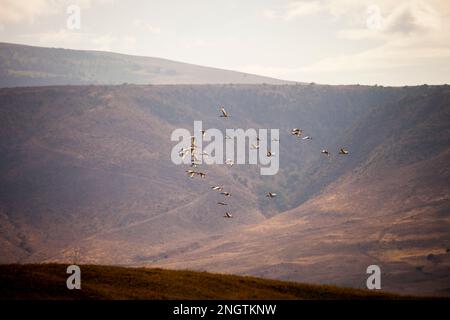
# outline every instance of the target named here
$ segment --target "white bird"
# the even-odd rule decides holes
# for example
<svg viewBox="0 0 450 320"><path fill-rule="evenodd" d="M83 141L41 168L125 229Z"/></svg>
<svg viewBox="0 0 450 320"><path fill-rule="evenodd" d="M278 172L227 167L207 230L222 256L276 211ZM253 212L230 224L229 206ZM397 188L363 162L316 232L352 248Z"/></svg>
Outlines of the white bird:
<svg viewBox="0 0 450 320"><path fill-rule="evenodd" d="M228 116L228 114L224 108L225 107L221 107L220 110L222 114L219 116L222 117L227 118Z"/></svg>
<svg viewBox="0 0 450 320"><path fill-rule="evenodd" d="M179 152L180 157L183 159L187 156L189 149L190 148L182 148Z"/></svg>
<svg viewBox="0 0 450 320"><path fill-rule="evenodd" d="M195 175L199 175L202 179L203 178L206 176L206 173L192 170L190 169L191 170L187 170L186 172L191 178L195 176Z"/></svg>
<svg viewBox="0 0 450 320"><path fill-rule="evenodd" d="M312 138L310 136L306 136L301 139L303 140L311 140Z"/></svg>
<svg viewBox="0 0 450 320"><path fill-rule="evenodd" d="M211 186L211 189L217 191L222 191L223 189L223 187L219 186Z"/></svg>
<svg viewBox="0 0 450 320"><path fill-rule="evenodd" d="M266 197L273 198L277 196L277 194L276 193L268 192L266 196Z"/></svg>
<svg viewBox="0 0 450 320"><path fill-rule="evenodd" d="M196 172L193 170L187 170L186 172L191 178L195 176Z"/></svg>
<svg viewBox="0 0 450 320"><path fill-rule="evenodd" d="M321 151L321 153L327 155L325 156L330 156L330 154L328 150L324 149Z"/></svg>
<svg viewBox="0 0 450 320"><path fill-rule="evenodd" d="M200 175L201 178L205 178L206 174L207 173L201 172L196 172L196 174Z"/></svg>
<svg viewBox="0 0 450 320"><path fill-rule="evenodd" d="M296 136L299 137L302 135L303 132L304 131L298 128L294 128L291 130L291 134Z"/></svg>
<svg viewBox="0 0 450 320"><path fill-rule="evenodd" d="M339 152L339 154L346 155L350 154L349 153L349 151L348 151L343 148L341 148Z"/></svg>
<svg viewBox="0 0 450 320"><path fill-rule="evenodd" d="M225 139L234 139L228 135L225 135Z"/></svg>
<svg viewBox="0 0 450 320"><path fill-rule="evenodd" d="M222 206L229 205L223 202L217 202L218 205L224 205Z"/></svg>
<svg viewBox="0 0 450 320"><path fill-rule="evenodd" d="M227 212L224 213L226 214L222 217L227 218L232 218L232 214L231 214Z"/></svg>
<svg viewBox="0 0 450 320"><path fill-rule="evenodd" d="M255 150L258 149L259 149L259 145L257 144L253 144L252 143L251 148Z"/></svg>
<svg viewBox="0 0 450 320"><path fill-rule="evenodd" d="M191 136L191 150L195 149L196 147L197 149L196 143L195 145L196 141L196 140L194 136Z"/></svg>
<svg viewBox="0 0 450 320"><path fill-rule="evenodd" d="M235 165L234 164L234 161L232 159L228 159L224 162L227 164L231 166Z"/></svg>

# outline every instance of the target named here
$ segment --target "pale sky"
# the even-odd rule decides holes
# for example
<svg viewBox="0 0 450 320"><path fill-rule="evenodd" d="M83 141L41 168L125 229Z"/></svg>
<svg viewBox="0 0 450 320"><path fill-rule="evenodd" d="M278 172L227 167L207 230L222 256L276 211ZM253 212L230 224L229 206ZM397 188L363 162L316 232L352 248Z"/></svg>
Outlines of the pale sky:
<svg viewBox="0 0 450 320"><path fill-rule="evenodd" d="M450 83L450 0L349 0L259 1L239 0L223 1L207 0L203 1L101 0L0 0L0 41L50 47L92 50L102 50L130 54L165 58L185 62L264 75L288 80L334 84L375 84L392 85L437 84ZM79 5L81 20L80 29L68 29L67 24L67 7L72 4Z"/></svg>

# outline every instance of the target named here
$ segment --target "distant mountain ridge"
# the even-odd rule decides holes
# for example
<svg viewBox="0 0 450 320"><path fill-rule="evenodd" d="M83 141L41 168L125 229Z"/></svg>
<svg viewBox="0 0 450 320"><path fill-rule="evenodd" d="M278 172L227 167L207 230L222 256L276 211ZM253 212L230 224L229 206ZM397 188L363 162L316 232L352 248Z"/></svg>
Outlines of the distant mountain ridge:
<svg viewBox="0 0 450 320"><path fill-rule="evenodd" d="M240 84L286 84L292 82L240 72L220 69L173 61L166 59L122 54L100 51L89 51L40 47L7 43L0 43L0 87L38 86L57 85L114 85L126 83L139 84L225 84L229 83Z"/></svg>

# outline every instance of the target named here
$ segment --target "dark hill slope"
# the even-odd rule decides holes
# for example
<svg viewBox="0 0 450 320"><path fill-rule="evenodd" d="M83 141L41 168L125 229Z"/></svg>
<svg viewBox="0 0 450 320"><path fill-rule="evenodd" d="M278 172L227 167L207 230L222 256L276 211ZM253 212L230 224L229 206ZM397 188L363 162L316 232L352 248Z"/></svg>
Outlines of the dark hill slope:
<svg viewBox="0 0 450 320"><path fill-rule="evenodd" d="M67 265L48 264L38 265L0 265L0 300L56 300L93 299L123 300L128 299L150 299L154 300L165 299L219 299L223 300L234 299L312 299L316 300L331 299L397 299L402 297L391 294L344 288L304 284L230 275L201 272L138 268L128 268L107 266L85 265L80 266L82 274L82 290L67 290L66 285L67 276L66 271Z"/></svg>
<svg viewBox="0 0 450 320"><path fill-rule="evenodd" d="M355 86L283 85L212 85L124 86L92 86L17 88L0 90L0 258L2 262L70 261L76 256L83 263L99 264L158 265L247 273L287 279L361 286L364 282L366 265L381 262L397 278L385 284L396 290L418 293L424 290L441 293L448 291L448 250L449 156L450 91L448 86L393 88ZM208 174L204 180L187 178L184 171L188 168L172 164L170 133L176 128L192 128L193 120L203 120L204 128L280 128L280 171L277 175L261 177L256 166L208 166L203 168ZM228 210L234 214L234 219L223 219L224 210L216 205L224 197L209 190L212 184L223 184L232 194ZM305 142L292 136L289 131L298 126L314 139ZM230 119L219 118L218 106L224 104L230 113ZM337 151L342 146L350 150L349 156L337 156ZM264 197L269 190L280 195L272 200ZM319 152L326 147L333 153L329 159Z"/></svg>

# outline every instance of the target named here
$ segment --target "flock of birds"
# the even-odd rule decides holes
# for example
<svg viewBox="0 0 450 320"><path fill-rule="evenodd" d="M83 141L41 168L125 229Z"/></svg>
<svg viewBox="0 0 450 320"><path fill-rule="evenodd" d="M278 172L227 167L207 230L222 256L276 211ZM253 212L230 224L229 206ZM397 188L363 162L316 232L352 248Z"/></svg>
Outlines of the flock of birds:
<svg viewBox="0 0 450 320"><path fill-rule="evenodd" d="M195 137L191 137L191 145L187 148L183 148L179 151L179 155L184 159L189 154L191 158L191 168L197 168L199 161L197 156L198 146L197 148ZM303 140L310 140L313 138L308 135L303 135L303 130L294 127L291 131L291 135L292 135ZM218 192L226 198L231 196L231 192L225 191L223 187L218 185L214 185L209 187L214 191ZM190 178L197 176L204 178L206 177L206 173L198 170L190 169L186 171L186 172ZM220 118L228 118L229 114L224 107L220 107ZM256 138L256 143L251 144L251 149L259 149L259 137ZM266 198L275 198L278 193L270 192L266 192ZM338 154L343 155L348 155L349 151L341 147ZM330 158L331 154L327 149L322 149L321 153ZM227 210L223 216L225 218L233 218L233 215L229 212ZM234 162L232 159L226 159L225 164L233 166ZM217 205L222 206L226 206L229 204L223 201L218 201ZM267 157L275 156L275 154L269 150L267 152ZM203 156L208 156L208 154L204 152L199 154ZM225 139L234 139L226 134ZM205 133L205 129L200 132L203 136ZM272 141L280 141L277 139L272 139Z"/></svg>

